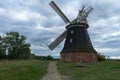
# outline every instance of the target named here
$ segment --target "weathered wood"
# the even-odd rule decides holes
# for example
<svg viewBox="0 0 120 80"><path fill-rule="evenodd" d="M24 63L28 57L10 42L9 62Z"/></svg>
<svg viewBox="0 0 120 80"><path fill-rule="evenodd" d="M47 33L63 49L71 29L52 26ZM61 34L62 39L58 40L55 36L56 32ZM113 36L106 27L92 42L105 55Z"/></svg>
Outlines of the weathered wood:
<svg viewBox="0 0 120 80"><path fill-rule="evenodd" d="M55 39L50 45L47 46L52 50L61 42L64 40L67 34L67 30L65 30L62 34Z"/></svg>

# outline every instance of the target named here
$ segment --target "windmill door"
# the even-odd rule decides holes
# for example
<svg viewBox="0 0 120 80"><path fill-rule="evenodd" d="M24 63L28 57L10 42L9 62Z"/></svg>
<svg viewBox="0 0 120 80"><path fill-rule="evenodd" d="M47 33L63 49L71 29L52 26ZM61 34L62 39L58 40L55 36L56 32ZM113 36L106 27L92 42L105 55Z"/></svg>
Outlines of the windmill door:
<svg viewBox="0 0 120 80"><path fill-rule="evenodd" d="M69 53L66 55L66 59L64 60L68 61L72 61L72 57L71 53Z"/></svg>

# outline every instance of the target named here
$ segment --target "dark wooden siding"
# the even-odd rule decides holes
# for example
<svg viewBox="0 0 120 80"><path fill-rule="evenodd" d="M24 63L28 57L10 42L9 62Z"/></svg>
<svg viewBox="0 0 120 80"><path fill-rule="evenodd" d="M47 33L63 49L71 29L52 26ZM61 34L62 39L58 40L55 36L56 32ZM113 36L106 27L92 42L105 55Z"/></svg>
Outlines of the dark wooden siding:
<svg viewBox="0 0 120 80"><path fill-rule="evenodd" d="M92 45L92 44L87 31L87 27L78 25L77 26L69 28L67 34L64 46L62 51L60 52L63 53L78 52L94 52L95 53L96 52ZM71 32L72 31L74 32Z"/></svg>

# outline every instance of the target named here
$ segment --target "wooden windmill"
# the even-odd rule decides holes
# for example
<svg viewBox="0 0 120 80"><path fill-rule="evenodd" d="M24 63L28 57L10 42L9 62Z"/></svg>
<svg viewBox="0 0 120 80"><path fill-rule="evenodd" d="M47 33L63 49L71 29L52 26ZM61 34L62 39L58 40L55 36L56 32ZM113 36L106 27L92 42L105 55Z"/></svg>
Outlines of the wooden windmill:
<svg viewBox="0 0 120 80"><path fill-rule="evenodd" d="M87 18L89 14L93 9L92 6L87 7L86 9L84 5L83 5L81 10L79 10L79 14L78 14L77 18L72 21L69 20L58 7L53 0L52 2L51 0L50 5L59 15L64 21L66 23L70 23L66 26L66 30L51 43L48 47L52 50L60 43L66 38L63 49L62 50L60 54L60 57L61 61L69 61L76 62L80 61L85 62L96 62L97 60L97 53L93 47L87 31L87 29L89 26L87 22Z"/></svg>

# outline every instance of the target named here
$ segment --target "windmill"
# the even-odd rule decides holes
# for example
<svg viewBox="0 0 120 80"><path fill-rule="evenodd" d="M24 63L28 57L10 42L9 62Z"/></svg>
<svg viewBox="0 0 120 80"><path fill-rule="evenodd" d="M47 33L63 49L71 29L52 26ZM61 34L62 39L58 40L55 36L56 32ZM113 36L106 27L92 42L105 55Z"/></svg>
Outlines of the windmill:
<svg viewBox="0 0 120 80"><path fill-rule="evenodd" d="M77 18L72 21L69 20L60 9L55 3L56 2L52 1L49 3L50 5L58 14L63 20L66 24L69 24L66 26L66 30L60 35L49 45L47 46L52 50L60 43L66 38L63 49L62 50L60 54L60 57L61 61L72 61L76 62L80 61L85 62L96 62L97 60L97 53L93 47L87 31L87 29L89 26L87 22L87 18L89 14L93 9L93 8L94 7L90 6L86 8L85 5L82 5L82 9L80 10L79 11Z"/></svg>

